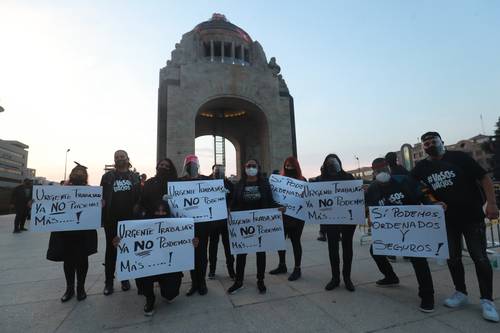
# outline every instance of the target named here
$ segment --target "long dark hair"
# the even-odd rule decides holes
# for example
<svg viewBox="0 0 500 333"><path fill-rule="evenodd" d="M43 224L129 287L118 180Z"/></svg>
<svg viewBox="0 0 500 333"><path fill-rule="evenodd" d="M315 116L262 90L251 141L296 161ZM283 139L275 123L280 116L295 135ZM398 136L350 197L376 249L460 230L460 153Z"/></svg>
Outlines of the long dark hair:
<svg viewBox="0 0 500 333"><path fill-rule="evenodd" d="M170 165L170 170L171 170L170 174L168 178L170 178L167 180L176 180L178 177L177 169L171 159L165 157L159 160L156 166L156 170L158 168L159 164L163 161L165 161L169 163Z"/></svg>
<svg viewBox="0 0 500 333"><path fill-rule="evenodd" d="M280 175L285 176L285 165L288 163L292 165L293 165L297 172L297 179L303 180L304 179L305 179L302 174L302 171L299 163L297 159L293 156L288 156L290 157L286 158L284 162L281 170Z"/></svg>

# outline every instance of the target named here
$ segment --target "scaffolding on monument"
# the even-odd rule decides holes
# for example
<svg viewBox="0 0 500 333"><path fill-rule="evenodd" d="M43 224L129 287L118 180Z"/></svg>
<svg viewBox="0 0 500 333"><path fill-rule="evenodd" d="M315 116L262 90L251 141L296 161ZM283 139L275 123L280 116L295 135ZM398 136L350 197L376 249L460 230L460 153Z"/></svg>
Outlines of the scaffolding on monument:
<svg viewBox="0 0 500 333"><path fill-rule="evenodd" d="M226 165L225 148L225 138L220 136L214 136L214 164L219 164L224 166Z"/></svg>

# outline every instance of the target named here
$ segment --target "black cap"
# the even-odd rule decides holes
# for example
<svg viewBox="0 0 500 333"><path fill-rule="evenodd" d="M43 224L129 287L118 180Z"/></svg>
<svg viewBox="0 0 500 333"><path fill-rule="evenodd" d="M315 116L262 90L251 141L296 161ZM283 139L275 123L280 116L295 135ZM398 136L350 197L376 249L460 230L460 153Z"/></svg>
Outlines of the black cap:
<svg viewBox="0 0 500 333"><path fill-rule="evenodd" d="M440 133L431 131L424 133L421 137L421 141L424 141L431 138L438 137L441 139Z"/></svg>

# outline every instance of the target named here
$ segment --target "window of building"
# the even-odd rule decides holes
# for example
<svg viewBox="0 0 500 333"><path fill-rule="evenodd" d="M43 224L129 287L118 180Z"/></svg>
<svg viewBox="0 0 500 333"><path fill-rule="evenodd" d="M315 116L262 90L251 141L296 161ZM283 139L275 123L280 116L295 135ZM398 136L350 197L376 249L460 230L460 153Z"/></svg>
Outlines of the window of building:
<svg viewBox="0 0 500 333"><path fill-rule="evenodd" d="M250 61L249 51L248 48L244 48L244 61L249 63Z"/></svg>
<svg viewBox="0 0 500 333"><path fill-rule="evenodd" d="M222 52L221 48L222 44L220 41L216 41L215 43L214 41L214 57L220 57L222 56Z"/></svg>
<svg viewBox="0 0 500 333"><path fill-rule="evenodd" d="M242 60L243 56L242 58L241 46L237 45L239 46L236 46L235 51L235 58L239 60Z"/></svg>
<svg viewBox="0 0 500 333"><path fill-rule="evenodd" d="M211 56L210 43L211 42L205 42L203 43L204 49L204 57L209 57Z"/></svg>
<svg viewBox="0 0 500 333"><path fill-rule="evenodd" d="M232 56L232 52L231 48L232 44L229 42L224 42L224 57L227 58L231 58Z"/></svg>

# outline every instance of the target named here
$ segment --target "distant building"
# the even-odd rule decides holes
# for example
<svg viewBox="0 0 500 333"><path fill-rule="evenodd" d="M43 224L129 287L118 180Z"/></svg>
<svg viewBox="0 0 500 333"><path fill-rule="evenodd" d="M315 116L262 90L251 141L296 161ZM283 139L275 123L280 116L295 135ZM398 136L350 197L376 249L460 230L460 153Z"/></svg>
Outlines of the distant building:
<svg viewBox="0 0 500 333"><path fill-rule="evenodd" d="M36 175L36 171L33 169L27 168L28 158L28 150L29 146L18 141L8 140L0 140L0 187L12 188L22 183L23 179L28 178L33 179Z"/></svg>
<svg viewBox="0 0 500 333"><path fill-rule="evenodd" d="M356 179L361 179L367 181L372 181L373 179L373 171L371 167L363 167L356 169L347 171L347 172L352 174Z"/></svg>
<svg viewBox="0 0 500 333"><path fill-rule="evenodd" d="M0 139L0 212L8 212L11 193L12 189L22 183L23 179L27 178L34 179L36 175L36 173L34 169L27 168L28 158L28 150L29 146L18 141Z"/></svg>

